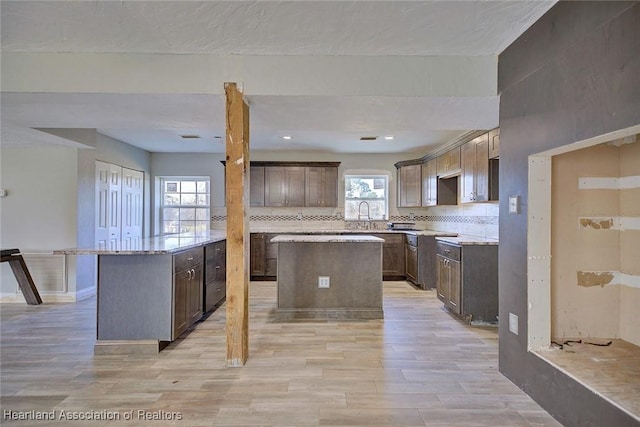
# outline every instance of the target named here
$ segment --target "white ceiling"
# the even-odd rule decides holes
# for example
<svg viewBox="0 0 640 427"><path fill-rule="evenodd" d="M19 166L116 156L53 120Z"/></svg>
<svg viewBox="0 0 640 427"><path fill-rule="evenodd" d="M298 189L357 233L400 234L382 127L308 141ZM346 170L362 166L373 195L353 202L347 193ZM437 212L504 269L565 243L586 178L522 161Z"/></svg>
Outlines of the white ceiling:
<svg viewBox="0 0 640 427"><path fill-rule="evenodd" d="M1 18L2 52L35 52L231 55L344 56L496 56L553 5L554 1L233 1L166 1L2 1L0 8ZM417 153L432 149L472 129L489 129L498 125L498 96L486 96L332 96L246 95L251 105L251 150L300 150L363 153L390 152ZM25 132L30 128L96 128L101 133L151 151L176 152L223 152L224 122L224 97L218 94L30 93L2 93L2 145L28 142L29 134L35 143L47 138ZM394 142L361 142L360 137L394 135ZM183 134L201 135L201 140L181 140ZM290 143L281 139L284 134L294 135Z"/></svg>

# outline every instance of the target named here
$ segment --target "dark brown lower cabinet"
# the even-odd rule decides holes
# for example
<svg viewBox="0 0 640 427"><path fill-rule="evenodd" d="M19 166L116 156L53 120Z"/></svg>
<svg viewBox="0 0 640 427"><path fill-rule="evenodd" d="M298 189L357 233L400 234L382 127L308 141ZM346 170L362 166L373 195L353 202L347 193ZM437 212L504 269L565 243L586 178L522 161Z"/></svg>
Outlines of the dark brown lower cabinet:
<svg viewBox="0 0 640 427"><path fill-rule="evenodd" d="M275 280L277 275L277 243L271 243L270 240L278 234L273 233L251 233L250 238L250 275L252 280Z"/></svg>
<svg viewBox="0 0 640 427"><path fill-rule="evenodd" d="M226 299L226 241L222 241L209 244L205 246L205 274L204 272L205 281L203 289L203 312L206 313L212 310Z"/></svg>
<svg viewBox="0 0 640 427"><path fill-rule="evenodd" d="M269 241L279 233L251 233L250 238L250 272L251 280L276 280L278 263L277 256L278 248L277 243L272 243ZM383 280L404 280L406 277L405 254L405 237L404 233L365 233L386 240L383 244Z"/></svg>
<svg viewBox="0 0 640 427"><path fill-rule="evenodd" d="M474 324L489 323L493 324L497 323L498 309L498 246L473 244L465 245L455 245L437 241L436 267L437 277L437 296L451 312L461 317L468 322Z"/></svg>
<svg viewBox="0 0 640 427"><path fill-rule="evenodd" d="M383 280L404 280L406 276L405 269L405 237L404 233L382 233L376 234L372 233L371 235L384 239L383 248Z"/></svg>
<svg viewBox="0 0 640 427"><path fill-rule="evenodd" d="M173 255L174 275L173 334L173 340L183 333L192 325L202 317L202 301L203 271L202 267L203 259L203 250L201 246L200 248L183 251Z"/></svg>

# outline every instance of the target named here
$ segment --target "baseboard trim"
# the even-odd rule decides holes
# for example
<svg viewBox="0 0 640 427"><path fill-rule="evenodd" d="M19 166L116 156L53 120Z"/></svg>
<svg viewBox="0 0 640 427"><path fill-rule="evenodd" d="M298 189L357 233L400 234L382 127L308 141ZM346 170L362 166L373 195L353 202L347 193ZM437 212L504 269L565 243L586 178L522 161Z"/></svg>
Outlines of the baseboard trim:
<svg viewBox="0 0 640 427"><path fill-rule="evenodd" d="M43 303L64 303L75 302L90 298L97 294L97 287L93 286L88 288L83 289L75 293L70 292L66 293L39 293ZM22 294L17 292L2 292L0 295L0 303L14 303L27 304Z"/></svg>

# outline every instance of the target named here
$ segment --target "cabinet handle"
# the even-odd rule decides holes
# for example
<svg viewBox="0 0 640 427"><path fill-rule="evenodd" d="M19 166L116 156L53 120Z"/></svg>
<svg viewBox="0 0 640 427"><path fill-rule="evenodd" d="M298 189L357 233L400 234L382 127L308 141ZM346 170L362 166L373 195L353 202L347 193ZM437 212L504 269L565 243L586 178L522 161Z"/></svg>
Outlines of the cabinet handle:
<svg viewBox="0 0 640 427"><path fill-rule="evenodd" d="M445 249L444 252L448 254L451 252L449 249Z"/></svg>
<svg viewBox="0 0 640 427"><path fill-rule="evenodd" d="M193 257L188 257L187 260L189 261L191 261L195 258Z"/></svg>
<svg viewBox="0 0 640 427"><path fill-rule="evenodd" d="M191 280L191 270L187 270L187 275L189 280Z"/></svg>
<svg viewBox="0 0 640 427"><path fill-rule="evenodd" d="M218 265L214 268L216 269L220 269L222 267Z"/></svg>

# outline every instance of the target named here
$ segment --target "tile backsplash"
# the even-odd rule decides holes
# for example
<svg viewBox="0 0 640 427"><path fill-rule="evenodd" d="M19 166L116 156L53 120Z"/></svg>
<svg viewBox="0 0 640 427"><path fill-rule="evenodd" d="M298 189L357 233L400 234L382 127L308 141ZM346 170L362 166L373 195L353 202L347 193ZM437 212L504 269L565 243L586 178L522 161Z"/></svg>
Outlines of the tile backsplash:
<svg viewBox="0 0 640 427"><path fill-rule="evenodd" d="M498 238L498 229L499 211L497 202L446 206L439 206L423 208L398 208L391 210L389 222L415 222L416 228L434 230L487 238ZM249 217L251 229L256 230L335 230L352 229L360 227L357 221L345 221L342 215L342 208L251 208ZM226 225L226 207L213 207L211 211L211 229L224 229ZM386 229L386 221L372 221L371 229Z"/></svg>

